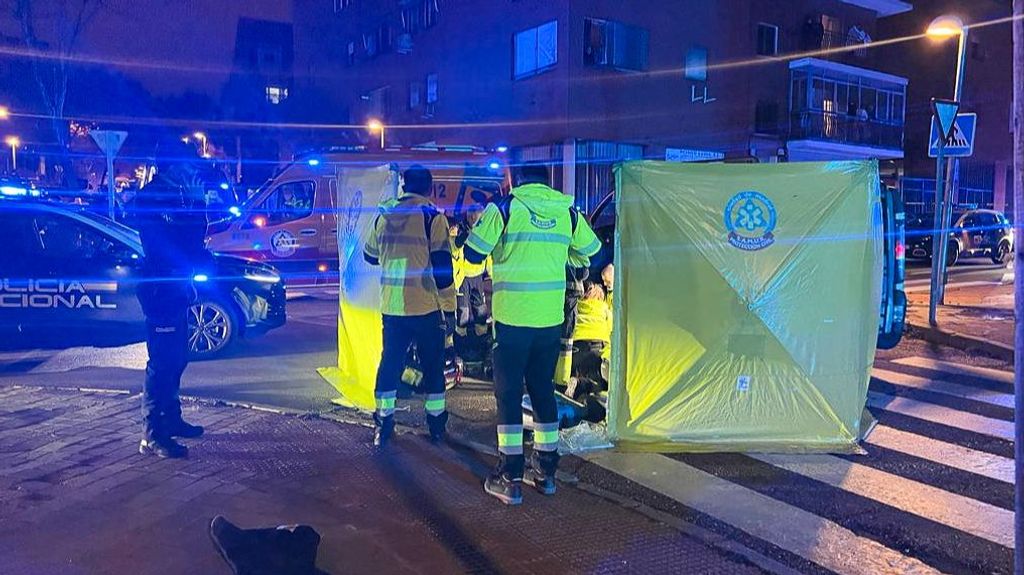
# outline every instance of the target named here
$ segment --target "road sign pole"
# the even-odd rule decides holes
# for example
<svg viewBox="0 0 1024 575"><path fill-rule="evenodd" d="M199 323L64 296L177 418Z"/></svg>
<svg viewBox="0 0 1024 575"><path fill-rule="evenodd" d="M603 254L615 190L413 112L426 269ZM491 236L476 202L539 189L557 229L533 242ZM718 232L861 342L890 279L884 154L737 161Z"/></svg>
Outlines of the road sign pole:
<svg viewBox="0 0 1024 575"><path fill-rule="evenodd" d="M116 220L115 200L116 184L114 174L114 155L109 152L106 155L106 165L108 185L108 215L111 220Z"/></svg>
<svg viewBox="0 0 1024 575"><path fill-rule="evenodd" d="M1015 575L1024 575L1024 486L1024 245L1020 242L1024 236L1024 0L1013 0L1014 19L1012 25L1013 47L1013 77L1014 92L1013 96L1014 140L1014 178L1013 195L1014 199L1015 255L1014 261L1015 325L1015 441Z"/></svg>
<svg viewBox="0 0 1024 575"><path fill-rule="evenodd" d="M940 279L944 269L946 254L946 234L945 229L946 225L943 221L945 209L945 184L944 180L945 164L945 137L940 134L936 162L937 169L936 178L935 205L932 246L932 270L930 286L929 307L929 323L932 327L937 326L937 307L939 299Z"/></svg>
<svg viewBox="0 0 1024 575"><path fill-rule="evenodd" d="M948 234L945 227L950 225L952 216L953 195L956 190L953 179L959 177L959 172L955 168L955 164L959 162L959 158L953 156L947 160L946 165L949 180L948 185L941 187L944 197L943 228L943 243L941 249L942 257L939 263L939 268L936 305L944 305L945 288L947 281L947 267L946 260L948 249ZM963 26L959 37L957 67L953 101L962 103L962 97L966 75L967 53L969 27ZM937 186L937 192L941 188Z"/></svg>

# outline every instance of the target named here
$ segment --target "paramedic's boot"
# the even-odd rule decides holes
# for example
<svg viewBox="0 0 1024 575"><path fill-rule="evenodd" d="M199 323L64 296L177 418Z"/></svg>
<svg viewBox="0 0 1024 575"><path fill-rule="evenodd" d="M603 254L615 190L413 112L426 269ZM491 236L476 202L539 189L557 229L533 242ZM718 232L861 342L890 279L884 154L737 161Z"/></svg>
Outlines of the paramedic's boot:
<svg viewBox="0 0 1024 575"><path fill-rule="evenodd" d="M559 458L557 451L534 451L531 456L530 467L526 471L524 482L532 486L540 493L544 495L554 495L556 491L555 476L557 469Z"/></svg>
<svg viewBox="0 0 1024 575"><path fill-rule="evenodd" d="M446 436L446 427L449 417L449 413L445 411L438 415L433 415L427 414L426 418L429 430L430 440L435 443L443 442Z"/></svg>
<svg viewBox="0 0 1024 575"><path fill-rule="evenodd" d="M502 454L499 464L484 482L484 491L507 505L519 505L523 502L521 485L523 475L524 455L508 455Z"/></svg>
<svg viewBox="0 0 1024 575"><path fill-rule="evenodd" d="M178 443L166 433L147 430L144 434L139 446L139 453L145 455L150 454L155 455L161 458L175 459L188 457L188 448Z"/></svg>
<svg viewBox="0 0 1024 575"><path fill-rule="evenodd" d="M393 416L388 416L382 417L375 413L373 416L374 424L373 446L379 450L384 449L390 442L394 432L395 425Z"/></svg>

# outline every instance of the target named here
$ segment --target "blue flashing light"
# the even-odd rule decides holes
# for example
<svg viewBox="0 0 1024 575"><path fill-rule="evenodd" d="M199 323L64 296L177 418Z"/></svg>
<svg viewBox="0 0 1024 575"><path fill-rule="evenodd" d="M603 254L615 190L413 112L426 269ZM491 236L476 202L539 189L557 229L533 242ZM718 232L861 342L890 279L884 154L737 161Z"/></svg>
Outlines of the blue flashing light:
<svg viewBox="0 0 1024 575"><path fill-rule="evenodd" d="M496 151L499 153L505 153L509 150L508 146L503 145L496 147Z"/></svg>
<svg viewBox="0 0 1024 575"><path fill-rule="evenodd" d="M488 164L489 169L496 171L500 169L501 167L500 163L497 162L497 161L493 161Z"/></svg>
<svg viewBox="0 0 1024 575"><path fill-rule="evenodd" d="M198 282L205 282L209 280L209 277L205 274L195 274L193 277L193 281Z"/></svg>
<svg viewBox="0 0 1024 575"><path fill-rule="evenodd" d="M233 216L237 217L241 216L241 209L237 206L231 206L228 210Z"/></svg>
<svg viewBox="0 0 1024 575"><path fill-rule="evenodd" d="M261 249L262 245L262 244L258 242L254 242L252 246L253 248L253 249L257 250Z"/></svg>
<svg viewBox="0 0 1024 575"><path fill-rule="evenodd" d="M11 196L24 196L28 195L28 191L26 188L17 186L0 186L0 195Z"/></svg>
<svg viewBox="0 0 1024 575"><path fill-rule="evenodd" d="M230 187L228 183L221 183L219 186L221 190L229 190Z"/></svg>
<svg viewBox="0 0 1024 575"><path fill-rule="evenodd" d="M307 164L312 167L315 167L321 164L320 160L316 158L312 158L307 161Z"/></svg>
<svg viewBox="0 0 1024 575"><path fill-rule="evenodd" d="M132 253L131 255L131 259L135 260L139 259L139 255L136 253Z"/></svg>

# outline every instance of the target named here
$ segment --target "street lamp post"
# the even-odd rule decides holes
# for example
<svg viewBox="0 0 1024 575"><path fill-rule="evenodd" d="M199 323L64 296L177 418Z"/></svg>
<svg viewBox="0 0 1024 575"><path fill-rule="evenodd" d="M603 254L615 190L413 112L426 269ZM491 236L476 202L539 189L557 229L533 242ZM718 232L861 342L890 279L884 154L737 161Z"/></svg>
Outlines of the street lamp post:
<svg viewBox="0 0 1024 575"><path fill-rule="evenodd" d="M380 136L380 146L381 150L385 150L385 127L383 123L379 120L375 119L371 119L367 124L367 129L371 134L379 132Z"/></svg>
<svg viewBox="0 0 1024 575"><path fill-rule="evenodd" d="M5 143L9 146L11 150L11 154L12 172L15 172L17 168L17 149L20 145L20 139L16 136L9 136L5 139Z"/></svg>
<svg viewBox="0 0 1024 575"><path fill-rule="evenodd" d="M952 176L953 161L945 159L942 150L944 142L940 142L940 152L936 160L937 168L934 225L932 251L932 271L929 306L929 323L933 326L937 325L937 306L944 302L946 263L948 255L948 237L952 207L952 186L947 186L944 175L948 172ZM948 39L956 35L959 39L956 78L953 101L960 103L962 99L966 68L966 53L969 29L959 17L946 15L935 18L926 31L927 36L936 40Z"/></svg>

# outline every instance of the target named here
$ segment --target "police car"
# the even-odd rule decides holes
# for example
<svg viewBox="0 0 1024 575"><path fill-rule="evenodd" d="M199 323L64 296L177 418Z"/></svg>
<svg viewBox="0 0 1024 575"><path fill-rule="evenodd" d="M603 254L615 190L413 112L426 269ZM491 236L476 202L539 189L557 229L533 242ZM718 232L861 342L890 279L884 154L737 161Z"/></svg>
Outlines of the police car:
<svg viewBox="0 0 1024 575"><path fill-rule="evenodd" d="M144 317L136 294L144 252L136 231L97 214L24 197L19 200L0 198L0 230L7 246L0 253L0 337L6 347L38 345L116 345L144 339ZM239 337L265 331L285 324L285 287L277 270L270 265L231 256L215 255L212 270L198 270L193 280L199 297L189 310L189 346L193 358L210 358L227 350Z"/></svg>

